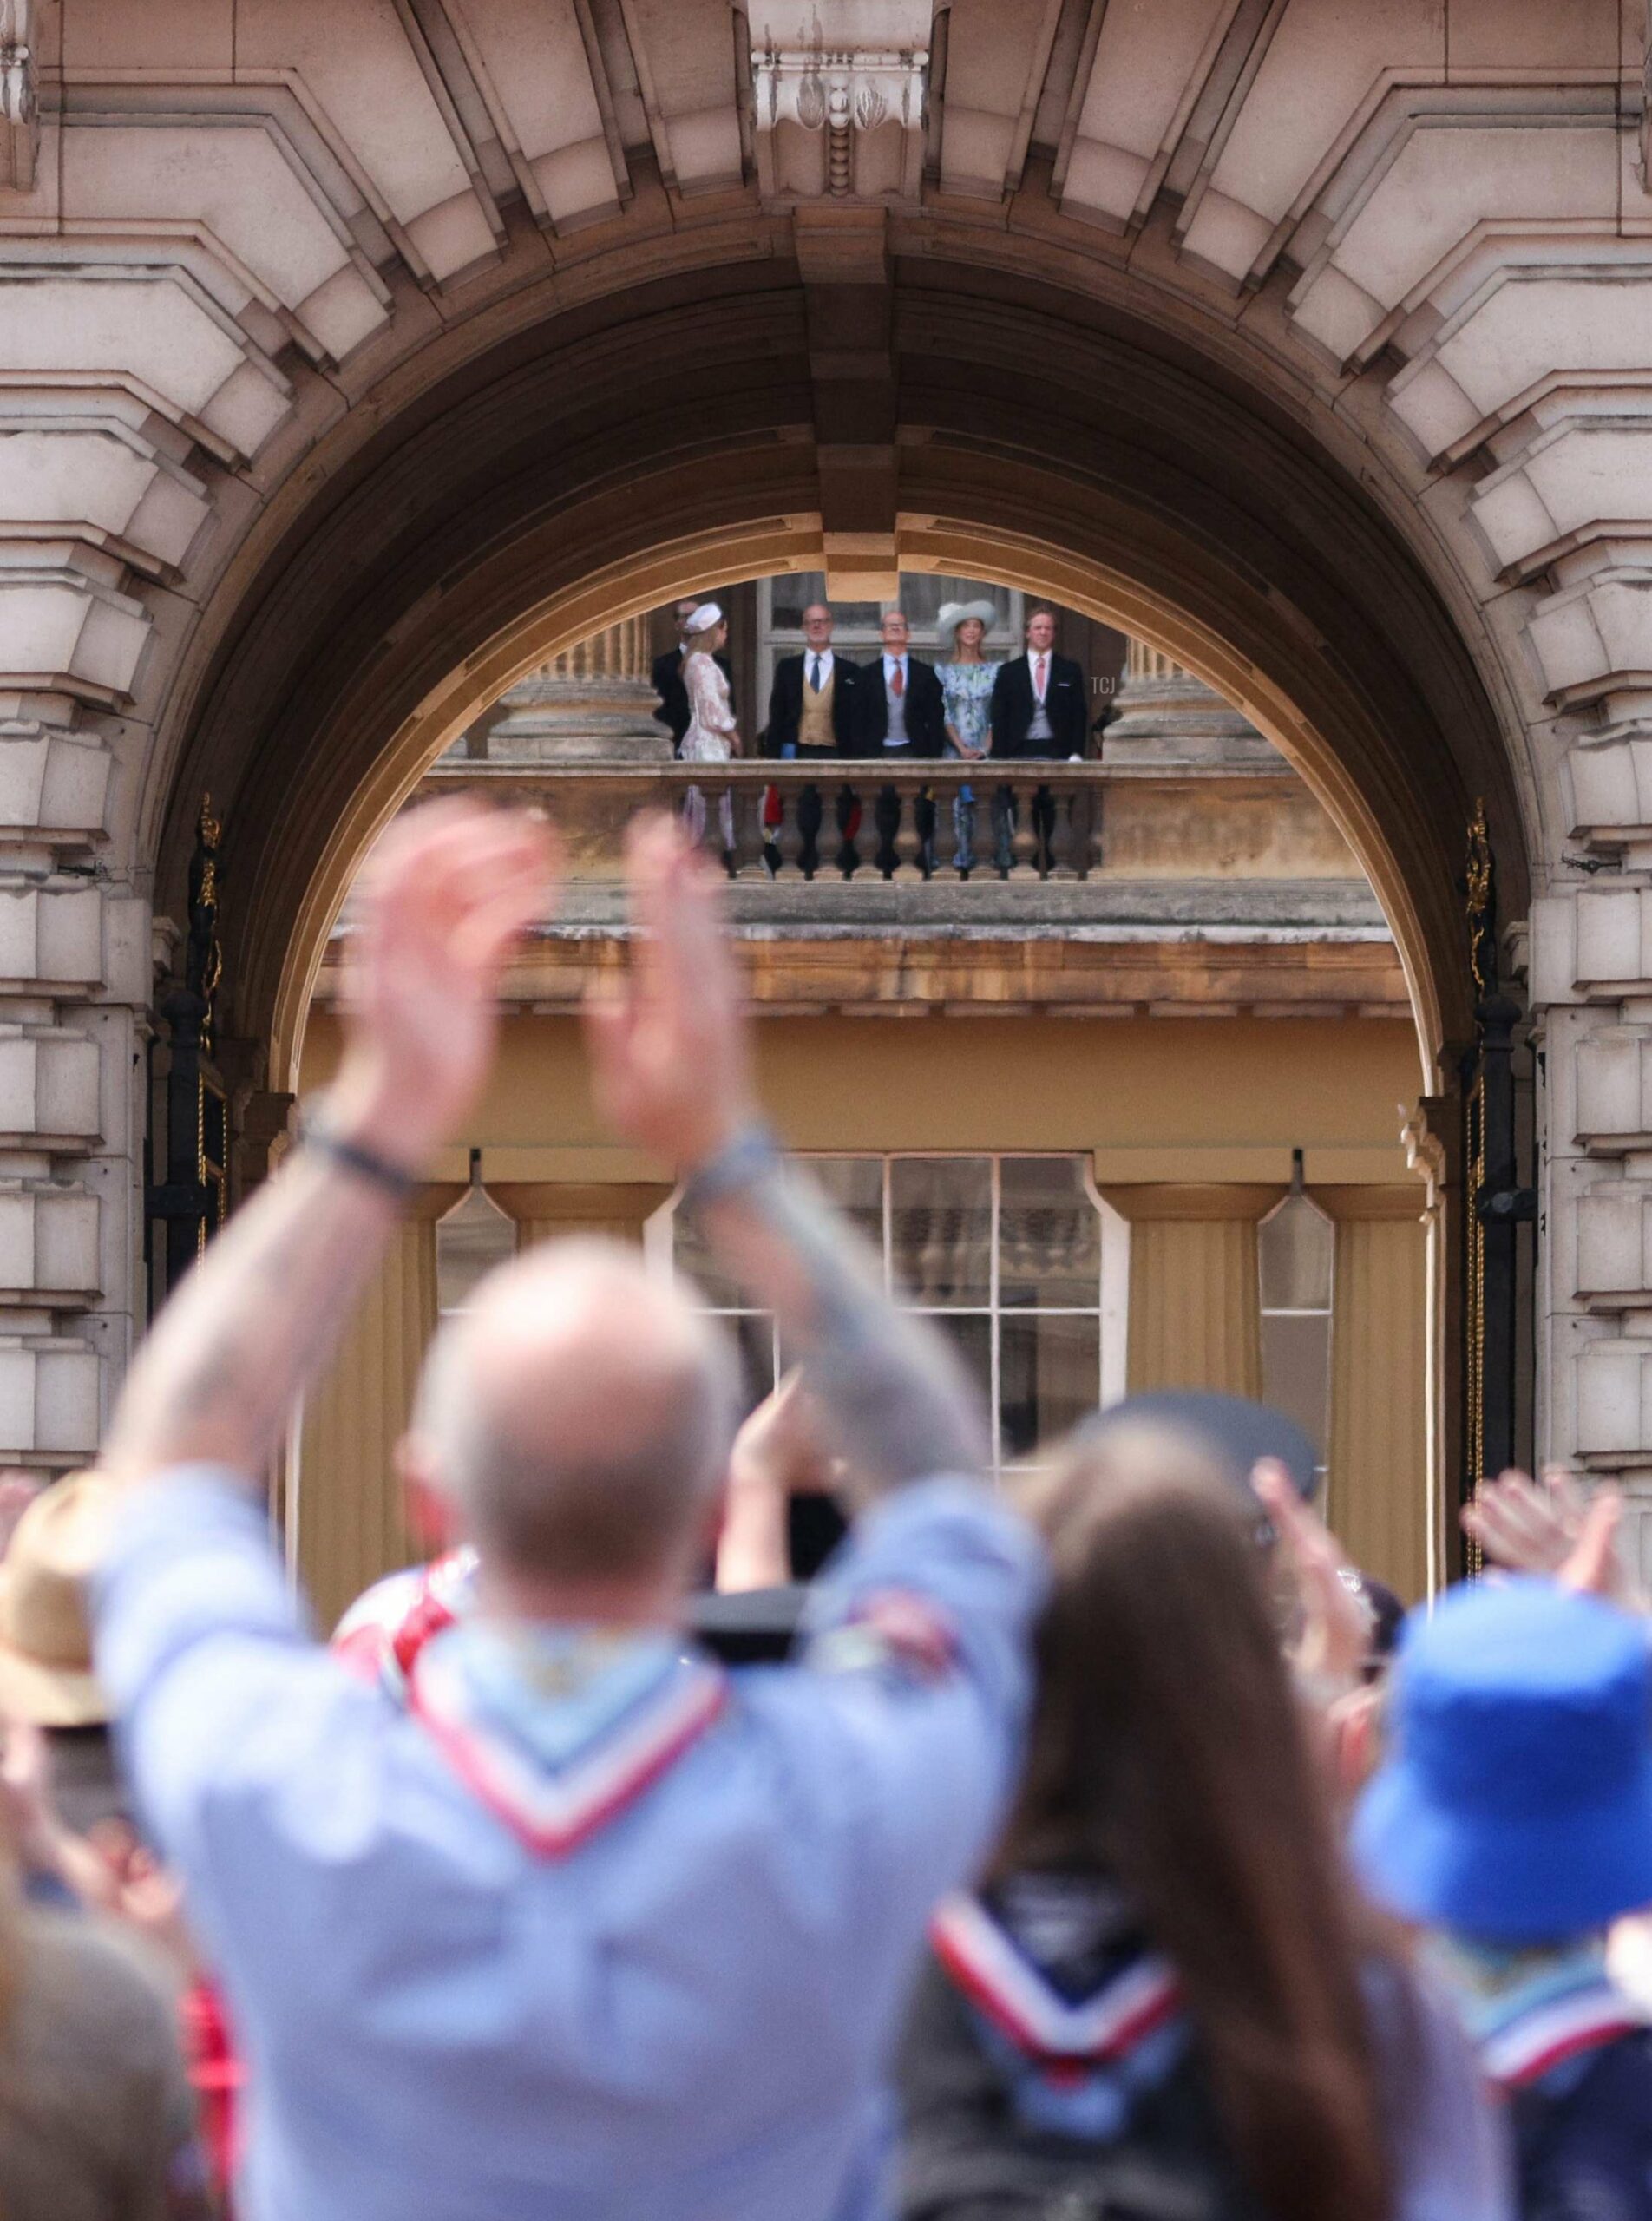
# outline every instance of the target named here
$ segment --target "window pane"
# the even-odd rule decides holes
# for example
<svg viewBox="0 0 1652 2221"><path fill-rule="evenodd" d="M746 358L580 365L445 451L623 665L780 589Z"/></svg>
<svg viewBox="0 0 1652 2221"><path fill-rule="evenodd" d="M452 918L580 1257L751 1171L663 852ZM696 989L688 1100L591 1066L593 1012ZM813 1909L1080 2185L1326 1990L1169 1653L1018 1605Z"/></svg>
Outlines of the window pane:
<svg viewBox="0 0 1652 2221"><path fill-rule="evenodd" d="M829 601L823 573L805 572L774 577L771 592L771 624L777 630L801 631L803 610L813 603ZM876 632L882 616L878 603L831 603L836 625L844 628L863 628Z"/></svg>
<svg viewBox="0 0 1652 2221"><path fill-rule="evenodd" d="M729 1333L736 1346L740 1376L740 1412L744 1418L770 1394L776 1386L773 1319L770 1314L753 1314L741 1316L725 1316L712 1321L717 1331Z"/></svg>
<svg viewBox="0 0 1652 2221"><path fill-rule="evenodd" d="M1288 1196L1257 1228L1262 1310L1328 1310L1331 1300L1334 1234L1331 1222L1304 1193Z"/></svg>
<svg viewBox="0 0 1652 2221"><path fill-rule="evenodd" d="M707 1307L718 1309L737 1308L750 1301L743 1288L714 1261L698 1228L689 1213L678 1209L672 1215L673 1261L677 1271L691 1282Z"/></svg>
<svg viewBox="0 0 1652 2221"><path fill-rule="evenodd" d="M1070 1315L1041 1316L1005 1314L1000 1326L1000 1429L1004 1457L1019 1458L1050 1444L1096 1409L1100 1393L1099 1319Z"/></svg>
<svg viewBox="0 0 1652 2221"><path fill-rule="evenodd" d="M495 1266L509 1260L516 1251L516 1225L479 1185L473 1185L458 1202L438 1221L435 1232L438 1310L443 1314L465 1307L481 1280Z"/></svg>
<svg viewBox="0 0 1652 2221"><path fill-rule="evenodd" d="M881 1259L883 1249L882 1183L884 1163L880 1156L810 1158L806 1168Z"/></svg>
<svg viewBox="0 0 1652 2221"><path fill-rule="evenodd" d="M987 1158L896 1158L891 1164L891 1216L895 1283L918 1305L965 1305L989 1300L991 1281L991 1163Z"/></svg>
<svg viewBox="0 0 1652 2221"><path fill-rule="evenodd" d="M1083 1162L1072 1158L1004 1158L1000 1164L1000 1288L1002 1306L1098 1307L1099 1301L1100 1225L1098 1212L1085 1187Z"/></svg>
<svg viewBox="0 0 1652 2221"><path fill-rule="evenodd" d="M991 1320L986 1314L955 1314L935 1316L932 1321L957 1347L970 1374L979 1386L983 1405L990 1405L992 1391L991 1376Z"/></svg>
<svg viewBox="0 0 1652 2221"><path fill-rule="evenodd" d="M1332 1320L1328 1312L1263 1314L1261 1327L1264 1399L1296 1420L1308 1434L1323 1464L1327 1446Z"/></svg>

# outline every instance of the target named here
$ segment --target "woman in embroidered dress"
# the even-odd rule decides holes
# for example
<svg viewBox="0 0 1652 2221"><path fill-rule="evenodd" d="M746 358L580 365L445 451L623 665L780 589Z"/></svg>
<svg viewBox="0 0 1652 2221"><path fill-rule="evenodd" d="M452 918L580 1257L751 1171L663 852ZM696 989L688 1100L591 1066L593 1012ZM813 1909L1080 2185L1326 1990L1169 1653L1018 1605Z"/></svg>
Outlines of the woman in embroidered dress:
<svg viewBox="0 0 1652 2221"><path fill-rule="evenodd" d="M903 2221L1031 2221L1037 2215L1118 2212L1291 2221L1510 2221L1505 2158L1451 2015L1419 1987L1347 1884L1318 1766L1271 1613L1252 1505L1182 1437L1138 1421L1072 1444L1030 1504L1050 1543L1054 1589L1039 1633L1039 1687L1025 1776L1005 1839L980 1892L942 1907L902 2047Z"/></svg>
<svg viewBox="0 0 1652 2221"><path fill-rule="evenodd" d="M943 691L948 758L974 761L984 759L991 748L990 707L997 666L983 656L983 643L997 613L992 602L983 599L966 604L948 603L941 607L937 622L937 647L945 658L936 665ZM974 794L969 786L958 789L953 810L955 842L955 868L964 877L974 868Z"/></svg>
<svg viewBox="0 0 1652 2221"><path fill-rule="evenodd" d="M688 762L726 762L744 753L731 701L729 681L715 659L727 642L728 626L718 604L708 601L694 610L685 624L685 658L681 673L692 715L678 752ZM704 839L705 822L705 800L699 788L689 788L684 800L684 822L696 844ZM732 807L726 792L721 801L719 816L725 858L731 855L734 845Z"/></svg>

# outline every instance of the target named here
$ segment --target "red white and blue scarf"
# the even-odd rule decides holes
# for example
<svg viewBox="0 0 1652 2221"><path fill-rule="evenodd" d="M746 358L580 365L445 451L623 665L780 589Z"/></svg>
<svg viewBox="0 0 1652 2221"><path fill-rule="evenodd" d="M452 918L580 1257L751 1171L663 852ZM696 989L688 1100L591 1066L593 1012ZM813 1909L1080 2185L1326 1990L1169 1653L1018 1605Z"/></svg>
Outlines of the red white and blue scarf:
<svg viewBox="0 0 1652 2221"><path fill-rule="evenodd" d="M409 1676L409 1706L469 1788L539 1857L566 1857L641 1798L711 1726L728 1701L728 1679L716 1665L670 1636L617 1640L569 1629L502 1637L497 1630L471 1620L456 1625L420 1649Z"/></svg>
<svg viewBox="0 0 1652 2221"><path fill-rule="evenodd" d="M1115 1959L1098 1985L1078 1999L1064 1996L1046 1971L976 1897L960 1895L946 1899L932 1921L931 1943L941 1968L979 2014L1052 2085L1072 2085L1102 2070L1124 2067L1150 2039L1170 2030L1179 2021L1182 1990L1172 1968L1155 1954L1131 1951Z"/></svg>

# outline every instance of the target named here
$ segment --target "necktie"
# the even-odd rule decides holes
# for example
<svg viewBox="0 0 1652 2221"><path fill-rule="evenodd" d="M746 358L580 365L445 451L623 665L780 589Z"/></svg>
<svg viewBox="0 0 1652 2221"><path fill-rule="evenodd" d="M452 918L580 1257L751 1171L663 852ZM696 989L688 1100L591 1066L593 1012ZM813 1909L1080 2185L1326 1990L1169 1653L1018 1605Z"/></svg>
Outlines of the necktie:
<svg viewBox="0 0 1652 2221"><path fill-rule="evenodd" d="M897 662L895 666L890 683L890 691L897 698L903 697L905 690L904 668L902 665Z"/></svg>
<svg viewBox="0 0 1652 2221"><path fill-rule="evenodd" d="M812 692L818 693L821 686L821 659L817 655L811 658L810 685Z"/></svg>
<svg viewBox="0 0 1652 2221"><path fill-rule="evenodd" d="M1046 657L1041 653L1036 660L1036 691L1038 698L1040 703L1044 702L1046 692Z"/></svg>

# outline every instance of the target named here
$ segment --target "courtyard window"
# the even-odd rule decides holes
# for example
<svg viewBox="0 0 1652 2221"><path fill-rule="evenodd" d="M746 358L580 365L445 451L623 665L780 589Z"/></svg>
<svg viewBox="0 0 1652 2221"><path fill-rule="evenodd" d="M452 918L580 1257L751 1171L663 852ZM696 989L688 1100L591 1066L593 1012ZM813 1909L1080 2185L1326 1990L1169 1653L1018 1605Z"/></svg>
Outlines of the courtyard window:
<svg viewBox="0 0 1652 2221"><path fill-rule="evenodd" d="M1328 1449L1334 1242L1334 1224L1299 1183L1261 1222L1257 1234L1263 1392L1266 1400L1297 1420L1312 1440L1323 1467Z"/></svg>
<svg viewBox="0 0 1652 2221"><path fill-rule="evenodd" d="M810 1170L880 1258L886 1289L901 1307L925 1313L953 1340L996 1416L996 1468L1024 1462L1122 1387L1124 1369L1123 1226L1097 1196L1085 1156L823 1155L805 1159ZM671 1204L659 1213L652 1228L653 1254L673 1261L734 1333L741 1353L748 1408L771 1390L788 1359L771 1315L751 1307L710 1258L695 1228Z"/></svg>

